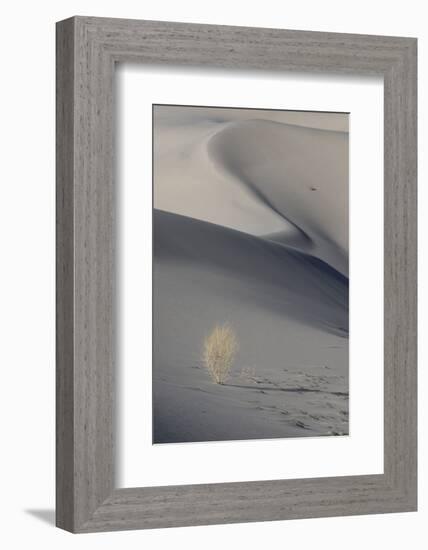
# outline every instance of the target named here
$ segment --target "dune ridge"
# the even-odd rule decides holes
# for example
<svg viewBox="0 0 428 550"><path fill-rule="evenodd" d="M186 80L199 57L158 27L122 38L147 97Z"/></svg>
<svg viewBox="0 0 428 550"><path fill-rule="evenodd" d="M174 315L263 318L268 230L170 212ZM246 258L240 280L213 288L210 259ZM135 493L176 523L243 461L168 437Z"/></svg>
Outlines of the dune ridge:
<svg viewBox="0 0 428 550"><path fill-rule="evenodd" d="M312 128L257 118L248 120L228 121L198 121L197 125L183 126L178 124L162 127L155 141L155 208L218 224L292 246L322 259L344 274L348 274L348 159L347 155L348 137L347 132Z"/></svg>
<svg viewBox="0 0 428 550"><path fill-rule="evenodd" d="M283 231L265 235L272 240L292 244L321 258L343 273L347 274L348 254L348 237L347 172L348 168L346 160L347 134L343 132L316 129L263 120L249 120L242 122L229 124L212 136L207 144L209 154L219 169L228 172L240 183L250 189L255 196L296 229L299 237L296 244L295 236Z"/></svg>
<svg viewBox="0 0 428 550"><path fill-rule="evenodd" d="M154 229L156 237L154 251L154 259L165 259L197 265L217 273L226 273L238 281L240 287L246 286L246 299L265 304L269 308L278 309L285 315L341 336L347 336L348 328L348 281L346 277L321 260L289 247L214 224L166 212L154 210ZM229 293L230 289L224 288L222 293Z"/></svg>

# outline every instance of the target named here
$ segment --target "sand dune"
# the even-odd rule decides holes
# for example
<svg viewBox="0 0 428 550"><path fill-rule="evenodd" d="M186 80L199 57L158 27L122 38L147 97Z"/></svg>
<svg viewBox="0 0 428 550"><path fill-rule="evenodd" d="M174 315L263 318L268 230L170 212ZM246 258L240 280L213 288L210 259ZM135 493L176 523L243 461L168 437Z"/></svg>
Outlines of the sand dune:
<svg viewBox="0 0 428 550"><path fill-rule="evenodd" d="M242 299L260 306L279 310L281 314L339 335L347 336L348 328L348 282L346 278L327 264L309 255L267 240L190 218L155 210L154 215L155 247L154 252L156 260L165 258L198 267L217 274L227 275L231 282L236 281L230 288L224 287L221 293L239 297L244 287L245 293Z"/></svg>
<svg viewBox="0 0 428 550"><path fill-rule="evenodd" d="M348 309L348 281L344 276L324 262L289 247L262 238L186 217L154 210L154 363L153 367L154 443L242 439L272 437L310 436L347 433L348 411L347 331ZM229 382L224 386L213 385L201 364L201 350L204 336L219 322L230 322L237 334L241 348Z"/></svg>
<svg viewBox="0 0 428 550"><path fill-rule="evenodd" d="M299 237L297 246L323 259L343 273L347 273L348 257L348 233L347 146L348 136L343 132L321 130L262 120L251 120L230 124L212 137L208 145L210 155L215 161L219 170L225 170L239 182L249 188L254 196L295 227ZM271 239L296 245L290 238L289 231L270 234Z"/></svg>
<svg viewBox="0 0 428 550"><path fill-rule="evenodd" d="M244 121L250 118L254 120L271 120L282 123L323 130L330 130L342 132L349 132L348 119L343 113L308 111L277 110L267 109L256 109L194 106L166 105L155 105L156 124L163 128L167 126L183 126L187 127L209 122L219 123Z"/></svg>
<svg viewBox="0 0 428 550"><path fill-rule="evenodd" d="M347 155L348 135L337 122L329 126L321 123L323 114L319 114L319 128L308 127L310 117L296 119L296 113L276 113L276 121L266 119L268 113L254 110L251 120L242 120L242 111L213 109L190 116L188 110L178 107L159 107L155 112L154 154L155 158L155 208L206 221L258 236L267 236L272 240L293 246L325 261L345 275L348 271L348 159Z"/></svg>

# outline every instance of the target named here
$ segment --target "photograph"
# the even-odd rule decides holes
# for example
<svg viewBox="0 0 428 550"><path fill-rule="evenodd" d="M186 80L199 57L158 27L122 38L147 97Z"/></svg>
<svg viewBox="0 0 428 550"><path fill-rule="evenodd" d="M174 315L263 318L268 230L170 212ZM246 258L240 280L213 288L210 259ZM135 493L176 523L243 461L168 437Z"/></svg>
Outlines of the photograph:
<svg viewBox="0 0 428 550"><path fill-rule="evenodd" d="M348 358L349 318L348 295L349 217L349 113L228 107L156 104L152 106L153 122L153 444L334 436L349 435L349 363Z"/></svg>

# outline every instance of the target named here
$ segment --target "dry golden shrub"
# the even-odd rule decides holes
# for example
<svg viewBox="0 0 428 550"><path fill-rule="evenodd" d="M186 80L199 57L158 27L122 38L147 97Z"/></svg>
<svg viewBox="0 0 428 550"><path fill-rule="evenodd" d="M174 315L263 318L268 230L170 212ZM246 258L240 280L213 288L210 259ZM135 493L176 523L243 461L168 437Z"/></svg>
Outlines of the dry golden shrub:
<svg viewBox="0 0 428 550"><path fill-rule="evenodd" d="M224 384L228 376L236 354L239 348L237 339L233 329L227 324L222 325L216 325L210 334L204 339L203 357L203 361L206 368L213 381L218 384Z"/></svg>

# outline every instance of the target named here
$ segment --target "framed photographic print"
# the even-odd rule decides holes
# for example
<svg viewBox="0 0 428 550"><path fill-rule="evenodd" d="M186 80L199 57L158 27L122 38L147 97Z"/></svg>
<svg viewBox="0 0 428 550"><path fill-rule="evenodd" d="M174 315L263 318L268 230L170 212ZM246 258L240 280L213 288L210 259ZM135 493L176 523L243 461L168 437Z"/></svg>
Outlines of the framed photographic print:
<svg viewBox="0 0 428 550"><path fill-rule="evenodd" d="M407 511L416 510L417 480L416 435L416 39L82 17L74 17L57 24L57 526L73 532L85 532Z"/></svg>

